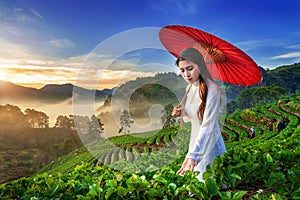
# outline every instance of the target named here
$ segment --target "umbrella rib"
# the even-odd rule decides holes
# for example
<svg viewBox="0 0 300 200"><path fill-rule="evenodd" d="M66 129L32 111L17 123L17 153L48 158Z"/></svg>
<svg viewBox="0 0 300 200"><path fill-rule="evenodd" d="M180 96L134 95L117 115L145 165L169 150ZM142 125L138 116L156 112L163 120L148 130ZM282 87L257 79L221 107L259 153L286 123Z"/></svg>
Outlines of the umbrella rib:
<svg viewBox="0 0 300 200"><path fill-rule="evenodd" d="M231 70L230 65L229 67L229 63L225 62L222 68L223 73L224 72L223 74L227 76L225 77L229 77L231 78L227 78L229 79L225 81L228 82L238 83L237 79L236 81L236 75L235 77L234 74L237 75L236 74L236 72ZM233 80L234 81L229 81L229 80ZM232 73L233 73L234 73L233 75Z"/></svg>
<svg viewBox="0 0 300 200"><path fill-rule="evenodd" d="M253 73L247 68L242 66L242 63L238 63L234 66L236 66L235 69L234 73L238 79L239 79L241 83L246 82L244 81L240 78L238 77L241 77L237 75L240 74L245 74L244 79L246 79L249 81L245 83L247 84L245 85L248 85L254 82L254 81L251 80L256 80L254 76L254 79L250 77L253 77Z"/></svg>
<svg viewBox="0 0 300 200"><path fill-rule="evenodd" d="M248 65L244 64L244 62L240 61L242 62L234 62L234 60L231 62L238 63L238 65L237 66L243 70L243 71L249 75L253 74L253 73L249 68L245 67L242 66L246 66ZM259 68L255 68L256 71L260 71ZM249 62L249 60L247 58L245 62L246 63L247 63L247 60L248 60L248 64ZM255 65L254 61L251 63L250 64L253 65L254 64ZM239 67L240 66L242 67Z"/></svg>

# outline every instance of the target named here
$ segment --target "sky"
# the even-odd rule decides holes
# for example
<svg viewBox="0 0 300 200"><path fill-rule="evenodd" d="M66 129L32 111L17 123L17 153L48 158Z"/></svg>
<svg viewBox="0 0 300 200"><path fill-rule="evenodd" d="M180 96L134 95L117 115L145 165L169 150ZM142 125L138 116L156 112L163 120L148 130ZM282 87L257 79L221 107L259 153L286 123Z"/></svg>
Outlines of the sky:
<svg viewBox="0 0 300 200"><path fill-rule="evenodd" d="M245 52L261 67L271 69L281 66L300 62L300 0L254 0L250 1L222 0L66 0L0 0L0 80L7 81L28 87L40 88L47 84L61 84L70 83L93 89L112 88L136 77L153 75L158 72L176 71L174 64L175 58L160 48L155 38L159 29L167 25L181 25L188 26L202 30L217 36L233 44Z"/></svg>

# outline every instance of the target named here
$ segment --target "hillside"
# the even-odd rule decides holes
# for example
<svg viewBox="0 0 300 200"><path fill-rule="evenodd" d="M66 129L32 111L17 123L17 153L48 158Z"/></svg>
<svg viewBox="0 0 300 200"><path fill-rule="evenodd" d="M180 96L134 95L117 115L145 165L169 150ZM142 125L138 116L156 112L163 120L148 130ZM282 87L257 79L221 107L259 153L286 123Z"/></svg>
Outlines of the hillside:
<svg viewBox="0 0 300 200"><path fill-rule="evenodd" d="M63 155L65 155L77 148L83 146L80 139L75 131L72 132L65 129L56 128L38 129L29 128L23 129L7 129L1 126L0 135L0 184L8 181L35 174L38 170L47 165L52 161Z"/></svg>
<svg viewBox="0 0 300 200"><path fill-rule="evenodd" d="M168 89L167 94L171 94L176 96L178 102L184 94L184 91L187 84L182 78L174 73L164 73L162 74L158 74L154 77L150 77L138 78L134 80L127 82L119 87L115 92L114 95L116 99L127 99L131 98L130 100L134 99L135 102L144 101L146 97L146 99L155 102L161 100L161 96L163 93L159 90L155 90L158 84L159 85ZM226 95L227 102L236 99L242 90L249 88L265 86L278 86L286 89L287 93L294 93L298 90L300 90L300 63L296 63L296 64L284 66L281 66L271 70L262 68L260 68L262 72L262 81L255 85L249 86L233 85L224 83ZM104 109L110 106L111 101L109 96L106 100L107 104L97 109L98 112L108 109ZM141 93L142 91L143 95L136 95L136 93ZM174 103L172 99L170 103ZM132 97L135 93L136 96Z"/></svg>
<svg viewBox="0 0 300 200"><path fill-rule="evenodd" d="M138 78L134 80L126 82L126 83L121 85L118 89L114 90L113 99L114 101L123 104L127 104L130 100L130 103L137 103L142 104L148 101L148 103L155 102L161 102L162 104L178 102L178 98L180 100L184 94L186 85L187 85L185 81L179 76L174 73L159 73L152 77L146 77ZM97 111L100 112L106 108L104 107L110 107L112 102L109 96L103 106L98 108Z"/></svg>
<svg viewBox="0 0 300 200"><path fill-rule="evenodd" d="M118 124L121 112L126 108L129 112L134 123L131 127L130 133L135 133L155 130L162 126L161 121L161 116L165 106L171 104L175 105L179 103L185 92L186 82L181 77L174 73L165 73L159 74L159 73L152 77L145 77L127 82L114 91L113 95L109 95L102 106L98 107L96 110L97 115L101 120L104 125L105 136L110 137L118 135L118 130L121 128Z"/></svg>
<svg viewBox="0 0 300 200"><path fill-rule="evenodd" d="M11 99L15 99L19 98L23 96L28 96L26 97L34 99L36 98L38 93L38 89L33 88L29 88L21 86L16 85L12 83L3 81L0 80L0 97L3 98Z"/></svg>
<svg viewBox="0 0 300 200"><path fill-rule="evenodd" d="M242 90L249 88L264 86L278 86L284 88L287 92L288 94L293 93L294 93L298 90L300 90L300 63L295 63L295 64L283 66L280 66L274 69L268 70L270 69L265 69L261 67L260 68L262 72L262 81L259 83L255 85L249 86L242 86L236 85L224 84L226 88L226 95L228 102L232 100L236 99Z"/></svg>
<svg viewBox="0 0 300 200"><path fill-rule="evenodd" d="M114 91L114 94L107 97L103 105L97 108L96 112L98 116L104 124L104 129L109 137L117 135L119 128L116 122L120 121L117 113L121 113L123 109L127 108L136 124L143 127L152 122L150 114L152 106L161 105L160 109L170 103L176 106L182 98L187 84L180 75L173 73L161 73L163 74L158 74L153 77L145 77L127 82ZM293 85L297 85L300 79L300 64L297 64L289 66L283 66L273 70L265 70L261 68L263 76L262 82L252 86L244 86L225 84L223 86L226 93L227 109L227 113L231 113L237 109L242 109L260 104L270 103L276 101L283 95L297 92L296 91L297 87L289 87ZM277 77L281 77L284 82L279 89L274 81ZM299 77L299 79L290 81L285 74L287 72L291 74L295 77ZM154 125L149 125L150 128L146 130L152 130L158 126ZM139 132L138 128L133 127L131 132ZM155 114L158 116L159 112Z"/></svg>
<svg viewBox="0 0 300 200"><path fill-rule="evenodd" d="M26 87L17 85L9 82L1 81L0 79L0 93L1 101L5 101L8 103L13 100L24 101L31 101L42 102L55 103L59 102L64 101L72 97L74 88L76 89L75 91L81 96L85 96L94 95L97 100L104 100L108 94L112 94L113 89L95 90L90 90L80 87L75 86L71 84L61 84L63 85L53 84L46 85L39 89Z"/></svg>
<svg viewBox="0 0 300 200"><path fill-rule="evenodd" d="M270 71L270 73L278 73L283 71L287 71L294 74L300 74L300 63L294 63L296 64L289 65L285 65L278 67L273 70Z"/></svg>
<svg viewBox="0 0 300 200"><path fill-rule="evenodd" d="M300 90L300 63L294 63L296 64L277 67L276 69L271 70L267 70L264 74L262 83L267 86L275 85L278 86L282 87L286 89L288 93L294 93L298 90Z"/></svg>
<svg viewBox="0 0 300 200"><path fill-rule="evenodd" d="M270 104L236 112L228 116L222 130L223 137L226 142L227 151L224 156L215 159L213 168L208 167L208 171L204 176L206 184L198 182L194 173L188 173L182 177L175 173L179 168L185 154L188 140L189 124L182 127L176 127L156 132L151 132L135 135L128 135L115 137L100 141L84 148L77 149L68 155L60 158L42 170L35 176L14 181L0 186L0 198L28 198L32 197L41 198L82 199L86 198L113 199L185 199L190 191L198 199L300 199L300 167L299 163L300 157L300 98L299 94L280 99L276 104ZM249 130L253 125L256 131L256 135L253 139L249 138ZM278 131L277 124L282 120L286 123L284 129Z"/></svg>

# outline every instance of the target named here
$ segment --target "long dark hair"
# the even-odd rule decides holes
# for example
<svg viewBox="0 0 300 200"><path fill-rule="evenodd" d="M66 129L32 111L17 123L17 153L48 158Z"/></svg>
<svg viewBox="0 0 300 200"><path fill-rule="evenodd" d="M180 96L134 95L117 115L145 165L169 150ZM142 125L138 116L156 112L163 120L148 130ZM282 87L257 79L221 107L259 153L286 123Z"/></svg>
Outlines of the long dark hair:
<svg viewBox="0 0 300 200"><path fill-rule="evenodd" d="M199 94L201 101L197 111L198 118L202 120L203 118L206 105L206 103L208 91L207 81L208 79L213 80L208 70L204 59L202 55L197 49L193 48L187 48L181 52L176 61L176 65L179 66L179 62L184 60L192 62L198 65L199 71L200 71L199 76Z"/></svg>

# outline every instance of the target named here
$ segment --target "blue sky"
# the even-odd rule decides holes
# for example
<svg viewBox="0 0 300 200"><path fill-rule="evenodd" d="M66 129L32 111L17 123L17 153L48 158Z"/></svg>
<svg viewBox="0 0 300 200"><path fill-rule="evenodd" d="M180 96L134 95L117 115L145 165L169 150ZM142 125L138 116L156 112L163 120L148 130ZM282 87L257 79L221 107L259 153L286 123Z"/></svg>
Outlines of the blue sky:
<svg viewBox="0 0 300 200"><path fill-rule="evenodd" d="M70 82L75 83L78 79L78 73L91 54L101 43L122 33L139 28L152 27L160 28L167 25L176 24L190 26L213 34L235 45L251 56L256 63L264 68L274 68L282 65L300 62L300 0L259 0L245 1L223 0L140 0L16 0L0 0L0 79L13 82L21 85L39 88L46 84L55 83L61 84ZM131 77L141 76L141 72L148 76L154 73L153 68L149 67L148 73L133 66L155 62L164 65L171 65L174 61L170 54L155 52L152 57L148 51L136 54L131 52L117 59L114 65L126 65L127 69L112 67L106 70L101 76L102 85L97 87L107 88L125 81ZM94 68L85 71L86 78L85 83L89 84L90 76L97 74ZM104 55L103 59L108 59Z"/></svg>

